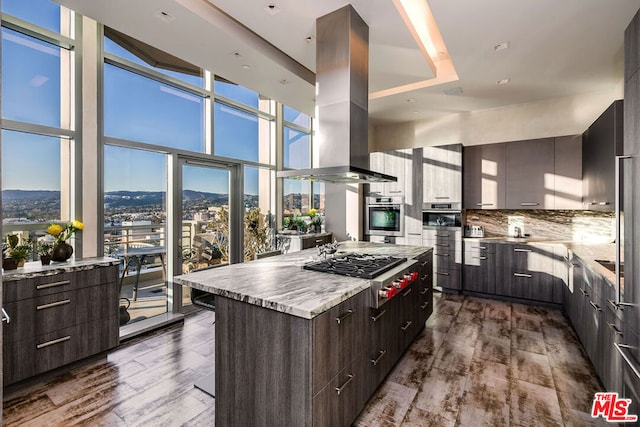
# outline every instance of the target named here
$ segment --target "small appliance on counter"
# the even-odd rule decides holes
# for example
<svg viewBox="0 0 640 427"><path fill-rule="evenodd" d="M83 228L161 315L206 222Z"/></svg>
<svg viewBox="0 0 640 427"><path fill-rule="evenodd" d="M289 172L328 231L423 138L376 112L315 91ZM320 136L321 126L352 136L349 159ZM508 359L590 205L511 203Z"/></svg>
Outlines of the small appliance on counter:
<svg viewBox="0 0 640 427"><path fill-rule="evenodd" d="M473 225L465 225L464 228L464 237L475 238L483 238L484 236L484 230L483 226Z"/></svg>

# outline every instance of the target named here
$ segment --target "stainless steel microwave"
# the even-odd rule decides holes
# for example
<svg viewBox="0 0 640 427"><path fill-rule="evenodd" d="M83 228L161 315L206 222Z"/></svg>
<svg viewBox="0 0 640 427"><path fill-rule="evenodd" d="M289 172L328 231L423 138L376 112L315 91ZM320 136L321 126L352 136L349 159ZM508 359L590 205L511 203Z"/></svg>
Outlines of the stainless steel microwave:
<svg viewBox="0 0 640 427"><path fill-rule="evenodd" d="M372 235L395 236L404 236L404 198L401 196L376 196L376 197L366 197L365 228L365 234Z"/></svg>

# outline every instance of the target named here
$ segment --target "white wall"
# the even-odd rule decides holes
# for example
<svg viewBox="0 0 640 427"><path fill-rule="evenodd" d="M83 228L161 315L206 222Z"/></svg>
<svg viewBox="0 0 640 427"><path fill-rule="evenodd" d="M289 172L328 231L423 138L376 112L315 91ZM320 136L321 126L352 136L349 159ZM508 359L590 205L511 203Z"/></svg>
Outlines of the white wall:
<svg viewBox="0 0 640 427"><path fill-rule="evenodd" d="M588 93L576 96L561 97L530 103L513 105L505 107L452 114L444 116L439 119L373 126L373 133L370 133L369 152L435 145L443 145L460 143L466 146L567 135L582 134L614 100L623 98L622 84L613 91Z"/></svg>

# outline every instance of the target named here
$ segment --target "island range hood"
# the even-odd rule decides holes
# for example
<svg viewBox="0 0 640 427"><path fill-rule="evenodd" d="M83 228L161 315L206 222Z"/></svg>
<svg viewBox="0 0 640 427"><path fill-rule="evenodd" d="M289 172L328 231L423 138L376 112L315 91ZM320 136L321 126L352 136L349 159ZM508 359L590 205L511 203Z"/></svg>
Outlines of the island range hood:
<svg viewBox="0 0 640 427"><path fill-rule="evenodd" d="M280 171L276 175L283 178L347 184L354 183L395 182L398 178L369 170L368 135L368 43L369 33L368 26L350 4L317 19L316 25L316 97L318 129L314 138L314 144L318 149L318 168Z"/></svg>

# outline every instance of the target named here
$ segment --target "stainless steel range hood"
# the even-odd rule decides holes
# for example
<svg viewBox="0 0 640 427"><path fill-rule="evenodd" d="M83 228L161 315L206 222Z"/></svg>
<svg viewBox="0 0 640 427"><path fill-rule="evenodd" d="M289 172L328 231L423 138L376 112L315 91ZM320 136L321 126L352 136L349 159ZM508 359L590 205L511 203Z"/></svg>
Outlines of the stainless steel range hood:
<svg viewBox="0 0 640 427"><path fill-rule="evenodd" d="M316 26L316 102L318 115L317 119L318 125L314 143L318 148L318 167L311 169L279 171L277 177L336 183L346 183L396 182L398 178L369 170L368 135L368 26L350 4L342 8L317 19Z"/></svg>

